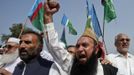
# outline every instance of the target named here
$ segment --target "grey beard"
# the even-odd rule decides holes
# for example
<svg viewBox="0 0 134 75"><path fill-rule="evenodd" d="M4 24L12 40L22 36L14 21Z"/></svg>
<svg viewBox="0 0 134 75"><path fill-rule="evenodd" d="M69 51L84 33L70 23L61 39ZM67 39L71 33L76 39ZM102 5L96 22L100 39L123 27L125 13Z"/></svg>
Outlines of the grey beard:
<svg viewBox="0 0 134 75"><path fill-rule="evenodd" d="M0 67L4 66L5 64L9 64L13 62L18 58L19 54L18 53L18 49L16 49L13 53L7 54L5 54L1 55L0 62Z"/></svg>

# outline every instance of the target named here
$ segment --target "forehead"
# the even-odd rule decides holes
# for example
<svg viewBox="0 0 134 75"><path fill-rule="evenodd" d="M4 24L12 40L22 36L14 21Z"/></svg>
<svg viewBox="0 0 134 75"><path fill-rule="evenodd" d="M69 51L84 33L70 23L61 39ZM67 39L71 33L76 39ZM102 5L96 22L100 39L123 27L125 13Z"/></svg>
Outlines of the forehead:
<svg viewBox="0 0 134 75"><path fill-rule="evenodd" d="M77 43L77 44L88 43L94 43L94 40L92 38L85 36L81 36L83 37L80 37Z"/></svg>
<svg viewBox="0 0 134 75"><path fill-rule="evenodd" d="M127 35L123 34L119 35L118 34L117 39L125 38L129 38Z"/></svg>
<svg viewBox="0 0 134 75"><path fill-rule="evenodd" d="M30 40L28 41L37 40L37 36L34 34L25 34L21 36L21 40L28 40L26 41Z"/></svg>

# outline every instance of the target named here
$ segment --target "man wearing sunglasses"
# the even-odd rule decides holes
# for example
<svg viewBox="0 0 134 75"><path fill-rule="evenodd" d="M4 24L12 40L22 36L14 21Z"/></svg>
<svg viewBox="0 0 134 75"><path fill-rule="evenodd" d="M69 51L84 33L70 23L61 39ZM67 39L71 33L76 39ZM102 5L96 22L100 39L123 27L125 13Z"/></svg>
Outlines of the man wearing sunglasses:
<svg viewBox="0 0 134 75"><path fill-rule="evenodd" d="M13 73L14 69L18 62L19 64L20 60L18 56L18 51L19 43L20 39L14 37L10 37L6 42L4 48L3 46L3 51L2 56L0 60L0 71L9 71L9 73Z"/></svg>
<svg viewBox="0 0 134 75"><path fill-rule="evenodd" d="M130 43L130 39L127 35L123 33L119 33L116 37L115 35L115 46L118 53L116 54L109 54L107 57L108 61L109 59L110 61L114 66L118 68L118 72L117 75L134 75L134 67L133 69L134 63L134 56L132 54L128 53Z"/></svg>

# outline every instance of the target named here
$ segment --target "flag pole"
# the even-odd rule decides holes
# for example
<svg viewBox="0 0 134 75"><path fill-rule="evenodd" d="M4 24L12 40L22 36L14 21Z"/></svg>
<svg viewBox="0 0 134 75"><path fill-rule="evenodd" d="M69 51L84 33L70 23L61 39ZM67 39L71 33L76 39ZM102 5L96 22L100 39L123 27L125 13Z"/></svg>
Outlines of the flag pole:
<svg viewBox="0 0 134 75"><path fill-rule="evenodd" d="M26 24L28 20L28 19L27 17L24 23L24 25L22 25L21 31L18 38L20 38L20 37L22 34L24 30Z"/></svg>
<svg viewBox="0 0 134 75"><path fill-rule="evenodd" d="M103 38L104 40L105 28L105 10L104 12L103 23Z"/></svg>
<svg viewBox="0 0 134 75"><path fill-rule="evenodd" d="M107 55L108 53L107 49L104 38L105 32L105 11L104 11L103 24L103 33L102 40L103 40L106 52Z"/></svg>

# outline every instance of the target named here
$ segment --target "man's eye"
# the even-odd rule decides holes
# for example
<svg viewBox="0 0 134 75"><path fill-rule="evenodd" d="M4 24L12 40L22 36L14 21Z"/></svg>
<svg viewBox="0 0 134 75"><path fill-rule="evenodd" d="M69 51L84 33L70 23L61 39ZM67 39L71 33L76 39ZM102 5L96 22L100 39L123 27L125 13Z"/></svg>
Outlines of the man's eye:
<svg viewBox="0 0 134 75"><path fill-rule="evenodd" d="M32 42L30 41L25 41L26 44L30 44Z"/></svg>
<svg viewBox="0 0 134 75"><path fill-rule="evenodd" d="M80 45L76 45L76 48L79 48Z"/></svg>
<svg viewBox="0 0 134 75"><path fill-rule="evenodd" d="M83 43L82 45L83 47L87 47L89 45L87 43Z"/></svg>

